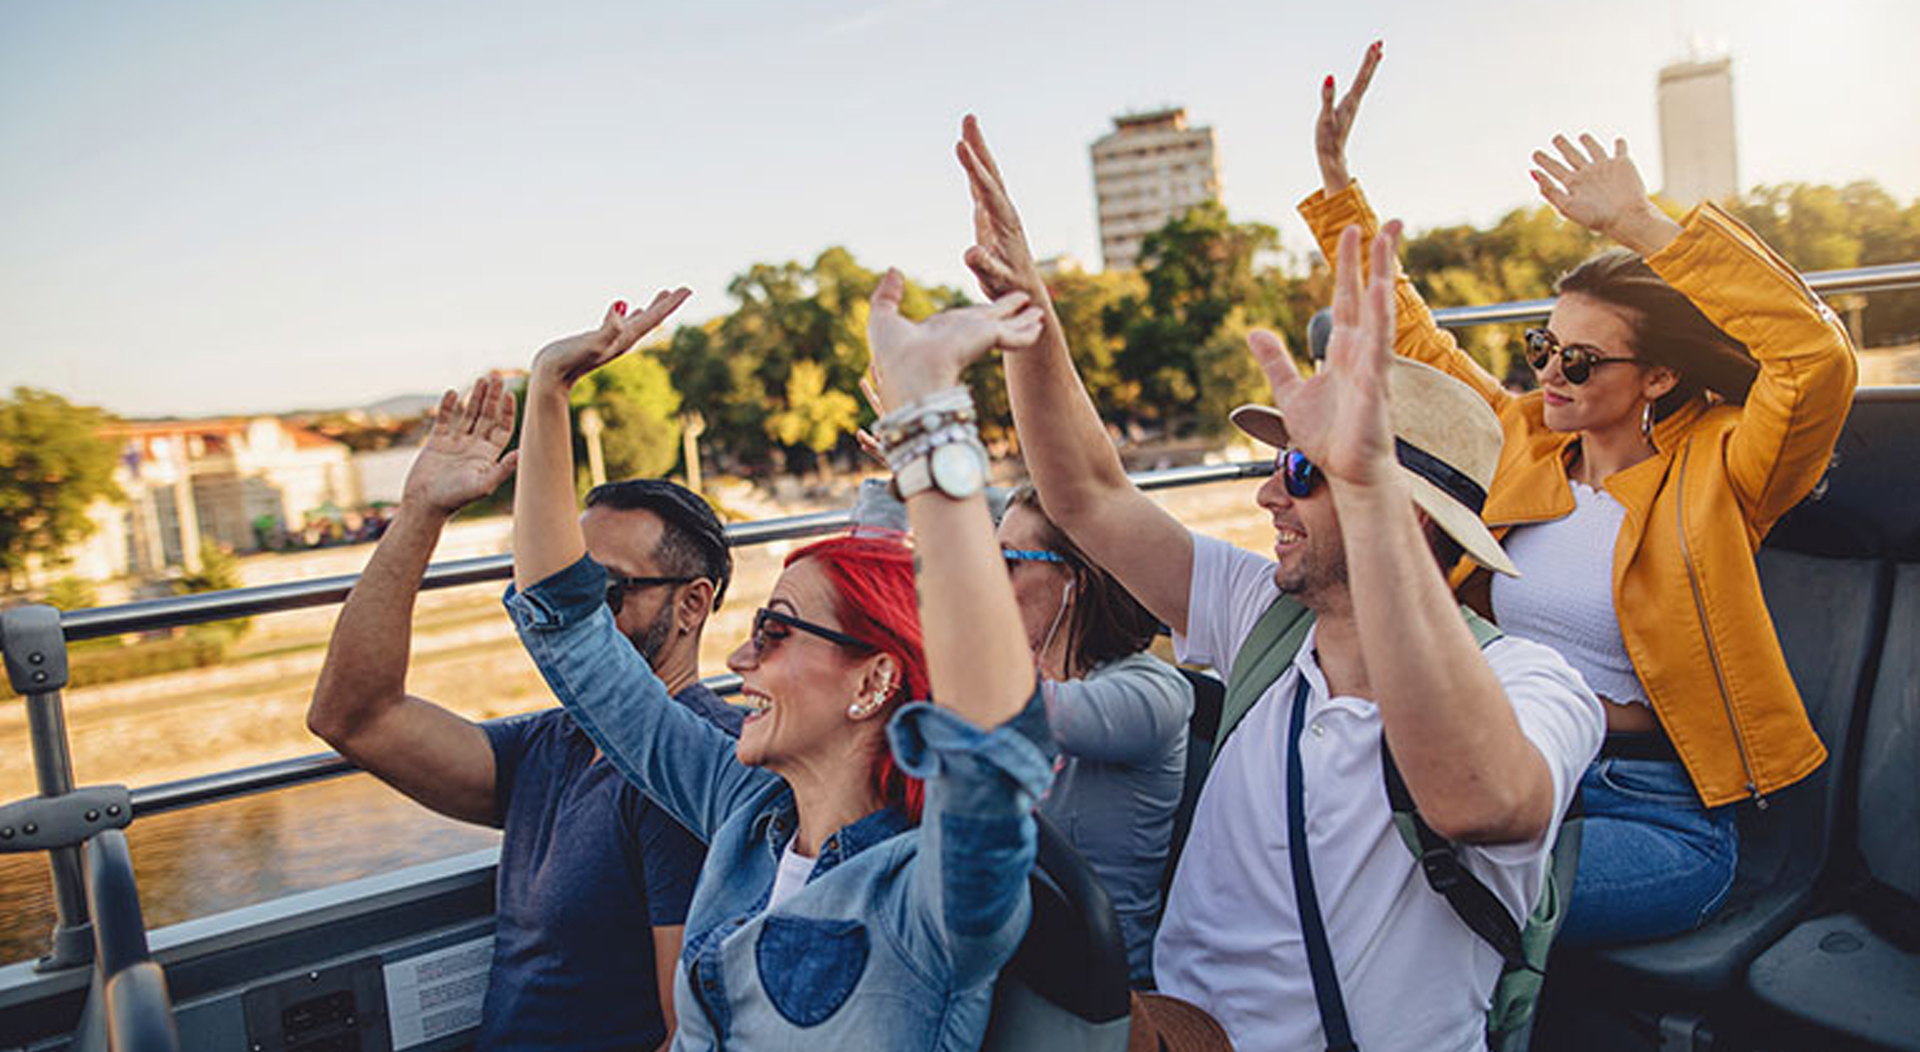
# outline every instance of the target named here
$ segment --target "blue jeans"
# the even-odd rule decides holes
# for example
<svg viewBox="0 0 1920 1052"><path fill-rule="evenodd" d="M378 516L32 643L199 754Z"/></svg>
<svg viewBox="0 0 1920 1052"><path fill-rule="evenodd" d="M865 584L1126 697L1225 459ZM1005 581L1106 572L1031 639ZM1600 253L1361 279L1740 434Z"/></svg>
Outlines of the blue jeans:
<svg viewBox="0 0 1920 1052"><path fill-rule="evenodd" d="M1581 783L1581 805L1586 817L1574 892L1567 919L1555 944L1591 946L1642 941L1688 931L1698 927L1721 906L1733 884L1738 856L1737 832L1731 806L1704 809L1684 767L1674 762L1602 758L1589 767Z"/></svg>

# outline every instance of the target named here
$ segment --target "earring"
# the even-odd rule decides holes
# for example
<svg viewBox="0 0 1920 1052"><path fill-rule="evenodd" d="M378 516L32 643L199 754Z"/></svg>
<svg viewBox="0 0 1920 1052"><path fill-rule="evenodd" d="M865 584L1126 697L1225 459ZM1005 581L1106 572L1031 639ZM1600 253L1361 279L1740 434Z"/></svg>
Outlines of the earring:
<svg viewBox="0 0 1920 1052"><path fill-rule="evenodd" d="M1650 445L1654 421L1653 412L1653 401L1647 401L1644 406L1641 424L1641 435Z"/></svg>

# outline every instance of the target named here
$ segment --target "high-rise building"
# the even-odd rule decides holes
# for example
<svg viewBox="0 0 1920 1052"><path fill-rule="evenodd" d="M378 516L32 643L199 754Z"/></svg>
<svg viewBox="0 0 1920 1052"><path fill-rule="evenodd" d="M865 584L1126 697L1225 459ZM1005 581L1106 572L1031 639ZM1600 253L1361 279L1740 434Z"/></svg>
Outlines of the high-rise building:
<svg viewBox="0 0 1920 1052"><path fill-rule="evenodd" d="M1187 128L1185 108L1176 107L1114 118L1114 130L1093 143L1091 152L1104 264L1109 270L1135 267L1144 238L1196 205L1219 199L1219 174L1212 128Z"/></svg>
<svg viewBox="0 0 1920 1052"><path fill-rule="evenodd" d="M1736 195L1739 189L1729 56L1705 58L1695 57L1666 66L1659 73L1658 102L1664 175L1663 194L1682 206L1691 206L1705 200L1719 200Z"/></svg>

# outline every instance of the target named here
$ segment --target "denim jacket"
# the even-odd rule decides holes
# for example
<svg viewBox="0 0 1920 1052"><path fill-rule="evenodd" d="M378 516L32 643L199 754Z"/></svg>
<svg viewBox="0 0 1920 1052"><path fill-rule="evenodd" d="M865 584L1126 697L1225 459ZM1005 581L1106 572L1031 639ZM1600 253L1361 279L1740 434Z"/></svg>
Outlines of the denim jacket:
<svg viewBox="0 0 1920 1052"><path fill-rule="evenodd" d="M902 769L926 780L926 801L918 829L895 807L874 812L826 838L807 884L773 911L766 908L781 853L798 826L793 794L781 777L734 761L734 739L668 698L662 684L616 628L605 606L605 570L586 558L505 601L525 646L559 700L622 773L711 846L687 918L675 996L679 1024L675 1050L790 1048L976 1050L986 1030L994 981L1025 933L1031 910L1027 879L1037 849L1032 809L1050 783L1053 748L1038 691L1018 717L989 732L924 702L903 707L887 730Z"/></svg>

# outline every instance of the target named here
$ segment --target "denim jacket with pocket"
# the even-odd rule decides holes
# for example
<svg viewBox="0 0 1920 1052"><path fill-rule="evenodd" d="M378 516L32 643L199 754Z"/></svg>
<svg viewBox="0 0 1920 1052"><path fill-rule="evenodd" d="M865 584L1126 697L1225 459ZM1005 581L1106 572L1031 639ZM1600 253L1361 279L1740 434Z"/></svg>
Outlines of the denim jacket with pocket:
<svg viewBox="0 0 1920 1052"><path fill-rule="evenodd" d="M989 732L925 702L905 706L888 727L891 748L904 770L926 781L926 801L918 828L897 807L878 810L828 836L805 886L772 911L766 908L781 854L798 826L793 794L781 777L735 762L734 739L670 699L658 678L614 625L605 603L605 570L587 557L521 593L509 588L505 602L526 648L556 696L614 765L710 847L689 911L675 987L678 1050L790 1048L975 1050L985 1033L994 981L1026 931L1031 909L1027 879L1037 850L1033 808L1050 783L1054 750L1038 690L1018 717Z"/></svg>

